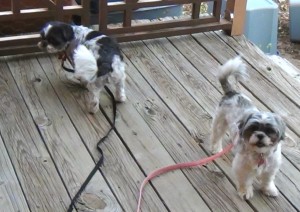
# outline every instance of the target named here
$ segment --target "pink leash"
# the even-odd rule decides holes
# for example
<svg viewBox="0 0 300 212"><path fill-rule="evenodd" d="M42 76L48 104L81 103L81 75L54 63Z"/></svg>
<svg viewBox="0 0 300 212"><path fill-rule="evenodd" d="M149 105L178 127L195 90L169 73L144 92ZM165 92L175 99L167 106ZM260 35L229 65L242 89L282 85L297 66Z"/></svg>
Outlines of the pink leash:
<svg viewBox="0 0 300 212"><path fill-rule="evenodd" d="M195 161L190 162L186 162L172 165L157 169L152 172L146 177L141 185L139 193L139 197L137 209L137 212L140 212L141 201L142 197L143 191L144 186L152 179L157 176L162 174L173 170L186 168L198 166L201 166L216 159L224 154L225 154L230 151L233 146L233 144L231 143L222 151L216 154L206 158Z"/></svg>

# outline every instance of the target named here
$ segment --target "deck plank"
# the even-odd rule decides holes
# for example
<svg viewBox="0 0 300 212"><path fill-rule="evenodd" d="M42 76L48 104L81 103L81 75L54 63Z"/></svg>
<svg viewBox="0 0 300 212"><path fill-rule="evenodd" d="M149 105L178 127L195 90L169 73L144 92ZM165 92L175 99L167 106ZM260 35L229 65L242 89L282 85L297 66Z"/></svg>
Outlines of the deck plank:
<svg viewBox="0 0 300 212"><path fill-rule="evenodd" d="M185 89L191 93L193 93L193 98L209 112L211 117L213 114L211 110L214 107L216 107L219 101L214 104L207 107L207 102L213 102L206 99L211 97L203 97L202 92L193 91L201 87L203 87L210 91L210 96L219 96L219 100L221 98L220 94L211 84L210 86L208 82L201 80L201 75L200 73L202 69L200 67L198 72L194 67L189 66L185 68L183 66L188 63L184 57L179 54L175 53L176 49L162 39L157 39L154 41L145 42L149 45L148 46L158 58L168 67L169 71L172 75L176 76L180 84L182 84ZM208 54L197 54L200 56L197 58L193 58L199 62L201 56L202 60L212 64L214 63ZM284 199L280 199L278 204L274 201L275 205L281 205L282 207L286 207L282 205L290 205ZM199 125L197 120L193 119L193 114L188 115L191 123L192 121L194 125ZM177 48L181 50L186 47L181 46ZM208 69L207 68L208 72L213 72L213 69ZM192 77L198 80L191 80ZM219 67L216 63L214 67ZM223 163L222 167L226 167ZM226 172L230 173L230 169ZM183 67L181 68L175 68L177 67ZM204 127L204 124L200 125ZM169 107L172 108L172 106Z"/></svg>
<svg viewBox="0 0 300 212"><path fill-rule="evenodd" d="M39 134L34 122L23 100L6 64L2 60L0 63L0 70L1 87L0 92L1 96L0 103L0 132L8 153L17 175L19 181L27 200L30 211L62 211L66 210L67 205L70 200L62 182L57 172L54 164L44 145L43 141Z"/></svg>
<svg viewBox="0 0 300 212"><path fill-rule="evenodd" d="M9 157L8 152L7 152L2 139L0 135L0 171L1 169L0 176L0 206L1 210L8 212L20 211L29 212L29 208L26 201L25 197L23 193L12 164Z"/></svg>
<svg viewBox="0 0 300 212"><path fill-rule="evenodd" d="M298 106L300 106L300 83L290 75L286 75L284 70L276 63L273 62L270 57L269 57L256 46L248 41L247 41L246 37L242 36L230 37L226 36L225 37L223 33L218 32L214 33L217 35L237 52L243 55L246 61L254 67L257 71L259 73L271 82L272 82L274 87L275 87L283 93L288 97Z"/></svg>
<svg viewBox="0 0 300 212"><path fill-rule="evenodd" d="M284 117L286 122L295 133L299 136L300 134L300 130L298 126L300 125L300 121L298 118L300 115L299 106L292 102L290 98L288 97L277 88L273 84L273 83L264 77L255 69L253 69L252 65L247 65L248 71L251 79L247 82L243 82L243 85L257 98L267 106L270 110L275 112ZM232 58L238 54L229 46L224 46L225 42L219 38L216 34L212 33L207 33L205 34L197 34L193 35L201 45L221 63L225 63L228 59ZM260 82L254 84L253 82ZM218 49L218 51L215 50ZM269 94L272 93L272 95Z"/></svg>
<svg viewBox="0 0 300 212"><path fill-rule="evenodd" d="M107 120L100 111L94 115L89 114L86 108L84 97L84 91L77 88L69 88L59 80L60 61L53 57L49 58L45 56L39 56L38 59L41 64L43 64L43 68L54 89L59 97L74 125L84 141L95 160L98 160L99 154L95 147L100 138L104 136L109 129L109 124ZM141 179L145 177L144 175L126 148L122 143L121 138L113 131L105 142L101 145L104 153L104 163L101 171L108 182L114 193L125 211L134 211L136 208L138 195L138 191ZM153 189L148 189L145 193L142 210L149 211L166 211L165 207ZM119 132L119 128L123 128L123 122L120 123L120 114L118 114L116 122L116 127ZM110 99L101 98L101 104L108 104L111 108L111 103ZM129 139L133 140L133 135L131 134ZM71 105L78 105L78 107L74 107ZM137 143L134 139L133 142Z"/></svg>
<svg viewBox="0 0 300 212"><path fill-rule="evenodd" d="M290 143L286 146L291 145L292 148L286 148L284 149L294 153L291 155L286 155L300 171L298 155L300 154L300 140L298 132L298 125L298 121L294 115L293 112L297 107L293 102L288 99L284 97L284 100L280 97L285 95L283 94L277 98L272 95L268 95L271 93L279 93L278 91L264 87L264 83L262 83L262 79L260 79L259 75L255 75L254 78L259 80L259 85L251 83L254 80L251 76L248 83L243 83L243 87L242 85L241 88L244 93L247 89L247 95L256 102L256 104L260 101L264 106L259 108L266 110L272 110L277 113L282 115L287 123L290 130L288 130L288 135L292 137L294 144ZM213 33L206 33L202 34L194 35L199 42L216 58L223 63L236 55L236 51L235 53L230 46L224 46L224 42L217 36ZM290 76L294 77L298 76L292 68L287 70L280 69L277 67L277 71L282 73L282 75L287 75L283 73L288 72ZM264 82L265 80L267 84L273 83L271 81L262 77ZM293 115L293 120L297 121L296 123L290 120L290 116L285 114ZM214 53L216 48L220 50L221 54ZM251 73L255 73L258 72L254 69L250 68ZM192 62L196 65L201 65L197 61ZM261 88L258 90L253 90L254 87ZM269 99L274 99L270 103ZM207 43L211 43L211 45L207 45ZM195 42L190 45L195 45ZM192 55L187 56L192 58ZM263 97L259 97L259 95ZM254 100L258 99L258 101Z"/></svg>
<svg viewBox="0 0 300 212"><path fill-rule="evenodd" d="M229 46L224 45L224 43L212 33L204 33L206 34L193 35L201 42L208 51L199 46L198 48L188 48L191 46L195 46L198 44L196 42L184 36L171 38L170 40L179 48L182 53L199 71L205 77L210 81L213 86L221 90L219 82L215 81L217 80L216 73L218 73L218 68L219 64L215 62L214 58L206 59L206 61L201 57L197 58L197 55L204 55L214 51L217 47L222 54L215 53L220 61L225 62L229 59L235 57L236 55ZM300 171L299 160L297 156L300 152L299 145L300 141L299 136L289 129L287 131L288 135L292 137L294 143L291 142L287 143L286 147L290 146L292 148L286 148L284 149L294 153L292 155L288 155L289 159L294 163ZM239 89L254 101L258 108L265 110L270 110L267 103L257 98L256 93L253 93L251 89L247 88L248 87L239 86ZM188 90L192 95L196 94L199 95L199 99L203 99L205 100L203 104L206 106L206 101L211 102L205 99L210 98L214 97L205 97L201 96L201 92L193 91L193 89ZM206 110L214 114L214 107L206 107ZM203 83L193 84L193 87L197 88L201 88ZM216 96L218 93L212 93L208 96ZM172 70L176 70L176 67L170 67L174 69L168 69ZM295 74L295 71L291 70L291 74ZM292 131L295 125L291 125ZM218 104L218 99L214 106ZM211 49L210 45L215 46ZM178 72L176 75L180 75ZM186 89L190 89L187 86ZM178 60L181 61L180 57ZM181 81L184 82L182 78ZM198 78L199 76L194 77Z"/></svg>
<svg viewBox="0 0 300 212"><path fill-rule="evenodd" d="M174 159L174 155L170 155L157 137L156 133L152 132L157 130L164 134L165 141L169 141L169 133L166 133L160 122L164 123L168 121L168 109L161 110L158 105L159 100L156 95L151 92L151 88L145 87L146 83L138 73L138 72L125 56L127 64L127 92L128 102L119 106L118 108L120 115L119 121L121 126L117 129L141 166L147 174L156 169L164 166L173 164L179 160ZM208 207L190 183L182 173L181 170L177 172L171 172L162 177L155 178L152 183L168 207L170 211L198 211L196 210L211 211ZM111 107L103 105L107 114L111 114ZM145 190L149 190L149 184L147 185ZM141 183L144 178L140 178L140 183ZM150 126L147 122L151 122Z"/></svg>
<svg viewBox="0 0 300 212"><path fill-rule="evenodd" d="M207 52L205 53L204 49L200 46L196 49L190 47L197 45L195 41L188 36L184 37L179 37L171 38L173 44L186 56L195 67L199 67L199 71L207 77L211 82L211 78L218 73L216 69L219 65L211 56L211 59L207 59L203 65L200 58L197 58L197 55L199 55L203 58L205 54L209 54ZM287 196L291 192L286 185L295 186L292 185L298 181L292 181L288 178L282 175L279 176L283 177L280 182L285 182L284 186L280 183L278 183L282 190ZM299 175L299 170L294 167L287 160L286 165L292 169L296 176ZM281 204L287 201L277 199L276 197L276 201L284 201L281 203L277 203L270 199L275 205L283 206L284 208L290 204ZM205 63L213 65L216 68L203 69L201 68ZM292 195L299 196L299 188L296 187L294 191ZM197 38L202 41L200 42L206 43L209 41L205 40L205 35L201 35L201 38ZM232 55L230 56L227 52L227 60L233 57ZM257 86L257 87L261 86L253 83L251 86L253 87ZM299 206L297 202L292 203L299 208ZM220 49L221 47L220 45L214 49ZM222 57L225 57L226 53L222 53ZM222 167L226 167L225 164L222 164ZM256 200L255 197L251 202ZM188 84L183 86L188 87ZM223 45L222 48L226 49ZM218 42L214 41L214 46L216 42ZM199 99L197 96L195 99ZM212 52L209 53L213 55ZM260 83L262 81L258 80ZM228 174L231 173L227 171ZM199 35L194 35L197 36Z"/></svg>
<svg viewBox="0 0 300 212"><path fill-rule="evenodd" d="M105 159L104 164L94 177L81 197L80 210L96 209L103 211L134 211L137 205L138 189L145 176L157 168L172 164L205 158L209 153L208 143L211 121L222 94L222 90L217 78L218 66L242 52L250 74L250 80L238 85L239 89L253 100L260 109L274 111L287 118L287 140L282 144L283 163L276 179L276 184L281 194L276 198L269 198L259 192L259 183L255 182L255 195L250 201L244 201L239 198L236 191L231 170L232 152L203 167L174 171L156 178L146 186L142 204L142 211L286 211L300 211L300 159L300 132L298 127L300 78L299 71L289 65L265 56L241 37L225 37L217 31L198 34L125 43L121 44L125 59L127 76L126 85L128 101L117 106L116 128L102 145ZM86 90L76 87L70 87L62 81L60 63L54 56L33 54L28 56L15 56L0 60L0 166L4 171L0 173L0 210L11 211L65 211L72 197L91 170L99 157L96 147L97 140L108 132L113 112L110 98L105 92L101 94L101 110L94 115L88 114L85 104ZM224 145L231 142L225 137Z"/></svg>
<svg viewBox="0 0 300 212"><path fill-rule="evenodd" d="M36 58L28 57L23 57L18 60L8 61L9 66L15 81L16 81L33 118L34 119L45 142L46 147L51 155L69 193L74 196L77 191L94 166L94 163L77 132L65 111L61 103L48 80ZM97 209L109 209L117 211L121 211L120 206L111 191L104 178L98 173L96 173L91 184L88 185L80 207L89 209L89 205L83 205L89 202L89 198L98 200ZM67 206L71 201L67 201ZM59 197L61 195L55 195Z"/></svg>
<svg viewBox="0 0 300 212"><path fill-rule="evenodd" d="M197 160L201 158L207 157L194 138L190 135L189 131L193 131L197 129L201 131L203 125L209 126L209 117L205 111L201 110L199 106L194 107L192 99L184 94L185 93L182 89L170 75L159 61L142 42L134 42L121 45L125 54L131 61L140 73L151 86L150 88L138 89L149 99L144 100L146 112L141 111L140 113L145 116L150 109L150 115L158 118L160 116L162 120L158 121L152 120L154 118L144 118L161 142L169 152L177 163L185 161ZM221 208L222 211L236 211L240 210L251 211L253 210L244 202L239 199L233 186L223 175L219 176L219 169L213 170L203 167L202 168L190 170L182 170L206 202L213 211ZM193 125L192 130L187 131L183 125L177 120L176 116L180 115L180 119L191 119L191 116L187 114L192 114L193 119L202 120L201 126ZM137 78L138 74L134 70L132 73L129 68L128 73L132 78ZM159 101L161 97L173 111L170 111L163 102ZM153 96L153 92L151 93L151 87L160 97ZM136 82L140 83L141 79L137 79ZM227 199L228 195L230 195L231 199ZM146 86L144 82L142 86Z"/></svg>

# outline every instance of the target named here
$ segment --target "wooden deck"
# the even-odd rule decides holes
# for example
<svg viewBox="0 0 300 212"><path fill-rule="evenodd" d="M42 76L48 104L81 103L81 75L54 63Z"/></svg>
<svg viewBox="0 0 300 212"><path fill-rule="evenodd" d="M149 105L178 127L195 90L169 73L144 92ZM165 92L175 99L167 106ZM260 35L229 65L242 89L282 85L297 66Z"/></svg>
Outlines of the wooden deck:
<svg viewBox="0 0 300 212"><path fill-rule="evenodd" d="M126 211L131 212L136 210L139 186L147 174L159 167L206 157L209 153L208 147L211 119L221 97L221 89L216 77L219 65L241 52L247 62L250 76L250 80L239 86L255 103L260 109L274 111L286 118L289 139L283 144L283 164L275 181L281 193L277 198L264 197L256 188L254 198L249 201L243 201L238 196L232 179L231 168L232 155L228 154L204 167L174 171L158 177L146 186L142 204L142 211L152 211L156 212L169 211L187 212L196 211L300 211L300 152L299 148L300 122L300 72L294 67L277 58L271 60L242 37L227 37L219 31L199 34L125 43L121 45L127 65L127 90L128 102L118 105L117 112L116 128L102 146L105 158L104 165L94 177L81 198L80 211ZM101 112L92 115L88 113L85 107L83 90L68 87L60 78L60 64L56 57L42 54L2 57L0 63L0 211L46 211L55 212L66 211L70 201L93 167L100 156L95 147L97 142L109 129L112 110L110 98L102 92Z"/></svg>

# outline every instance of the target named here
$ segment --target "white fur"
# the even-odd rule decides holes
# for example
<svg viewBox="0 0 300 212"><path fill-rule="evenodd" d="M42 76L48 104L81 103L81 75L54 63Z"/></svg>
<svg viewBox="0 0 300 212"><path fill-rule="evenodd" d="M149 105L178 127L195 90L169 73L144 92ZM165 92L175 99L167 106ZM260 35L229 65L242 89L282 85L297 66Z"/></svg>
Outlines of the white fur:
<svg viewBox="0 0 300 212"><path fill-rule="evenodd" d="M52 26L53 25L49 24L43 29L45 35L46 37L49 31L52 27Z"/></svg>
<svg viewBox="0 0 300 212"><path fill-rule="evenodd" d="M264 193L269 196L277 196L279 193L274 183L275 176L279 169L281 162L281 145L279 142L274 144L271 140L272 135L268 135L259 129L254 131L247 141L240 135L243 135L243 130L240 125L243 120L243 117L247 117L250 114L259 114L260 119L254 120L263 123L267 123L273 115L273 113L261 112L253 105L248 97L235 91L227 79L232 75L239 80L246 77L245 66L240 58L238 56L236 59L230 60L221 67L221 72L219 76L220 81L225 92L229 92L228 96L224 96L216 112L212 125L212 132L210 140L210 146L213 154L220 152L222 149L222 138L228 129L231 138L237 137L237 139L232 139L236 153L232 163L232 169L236 182L238 193L241 198L250 199L253 195L253 187L252 185L255 178L259 179L261 184L261 188ZM276 125L279 123L272 123L274 128L285 131L284 128ZM264 146L260 147L256 145L259 142L263 142ZM263 138L258 138L259 134L263 135ZM263 160L263 164L259 162Z"/></svg>
<svg viewBox="0 0 300 212"><path fill-rule="evenodd" d="M122 102L126 101L125 86L125 81L126 77L125 72L125 63L121 61L120 57L116 55L115 54L112 64L113 72L110 73L101 77L96 78L95 82L88 83L87 87L90 92L88 95L88 103L89 101L88 110L93 113L94 113L98 111L99 99L99 95L107 83L112 83L116 88L115 97L116 101Z"/></svg>
<svg viewBox="0 0 300 212"><path fill-rule="evenodd" d="M75 39L71 41L66 42L63 49L57 49L52 45L48 43L45 50L50 53L60 52L66 50L67 46L71 43L75 41L79 43L77 47L73 50L74 75L73 73L65 72L68 79L74 82L82 84L87 88L89 92L87 96L87 105L89 112L96 113L99 109L100 93L103 89L105 85L111 82L116 88L116 92L115 99L120 102L124 102L126 100L125 87L125 64L117 54L113 57L111 66L113 71L104 75L100 77L97 76L98 71L97 60L100 56L99 57L98 51L101 46L97 43L99 39L107 36L105 35L101 35L90 40L85 40L86 36L93 30L89 28L82 26L72 26L74 33ZM56 27L56 21L53 25L49 24L43 29L46 36L50 33L51 27ZM37 44L41 49L45 49L44 48L42 41ZM56 34L51 36L57 36ZM59 27L59 22L57 26Z"/></svg>
<svg viewBox="0 0 300 212"><path fill-rule="evenodd" d="M82 83L85 84L89 82L93 82L96 78L96 74L98 69L96 60L92 53L83 45L80 45L75 49L74 54L74 64L75 72L74 77Z"/></svg>
<svg viewBox="0 0 300 212"><path fill-rule="evenodd" d="M235 77L237 81L245 80L248 76L247 72L246 71L246 66L243 62L241 58L241 57L238 56L233 59L228 60L224 65L220 67L219 78L219 79L222 78L229 76L233 76Z"/></svg>

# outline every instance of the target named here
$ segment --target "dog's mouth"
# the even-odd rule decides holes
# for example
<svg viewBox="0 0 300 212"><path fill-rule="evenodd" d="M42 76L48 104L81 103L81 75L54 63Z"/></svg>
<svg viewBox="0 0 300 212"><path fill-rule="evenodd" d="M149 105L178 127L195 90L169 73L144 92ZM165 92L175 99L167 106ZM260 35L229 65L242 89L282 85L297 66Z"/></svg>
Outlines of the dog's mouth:
<svg viewBox="0 0 300 212"><path fill-rule="evenodd" d="M259 141L256 143L257 148L258 147L261 148L266 146L263 142Z"/></svg>

